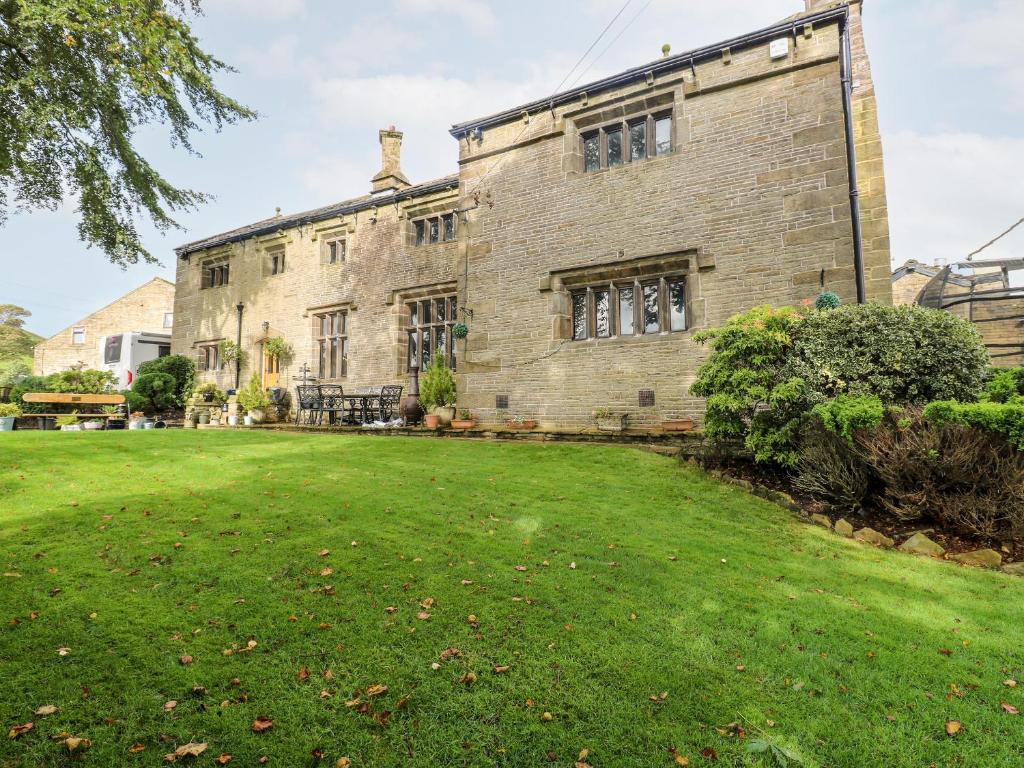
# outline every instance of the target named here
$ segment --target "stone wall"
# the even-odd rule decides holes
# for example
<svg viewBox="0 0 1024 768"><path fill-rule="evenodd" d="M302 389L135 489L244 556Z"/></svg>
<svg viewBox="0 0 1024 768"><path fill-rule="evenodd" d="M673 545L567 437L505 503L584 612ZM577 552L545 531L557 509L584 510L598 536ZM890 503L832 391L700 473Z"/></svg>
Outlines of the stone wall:
<svg viewBox="0 0 1024 768"><path fill-rule="evenodd" d="M103 365L102 340L105 336L130 331L146 331L160 333L171 333L171 329L164 326L165 314L173 310L175 301L175 286L162 278L155 278L35 346L33 371L35 375L45 375L78 367L97 369ZM73 330L79 327L85 329L84 342L75 344L73 338Z"/></svg>

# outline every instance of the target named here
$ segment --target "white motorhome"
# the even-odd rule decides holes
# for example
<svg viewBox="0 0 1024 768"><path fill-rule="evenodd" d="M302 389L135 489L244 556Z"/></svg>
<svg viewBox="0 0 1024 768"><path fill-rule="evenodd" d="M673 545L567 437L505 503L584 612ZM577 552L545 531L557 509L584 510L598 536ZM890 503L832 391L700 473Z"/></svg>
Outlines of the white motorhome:
<svg viewBox="0 0 1024 768"><path fill-rule="evenodd" d="M158 333L133 331L119 334L107 335L102 341L103 368L114 373L116 379L115 388L120 389L130 388L141 363L171 354L170 353L171 335Z"/></svg>

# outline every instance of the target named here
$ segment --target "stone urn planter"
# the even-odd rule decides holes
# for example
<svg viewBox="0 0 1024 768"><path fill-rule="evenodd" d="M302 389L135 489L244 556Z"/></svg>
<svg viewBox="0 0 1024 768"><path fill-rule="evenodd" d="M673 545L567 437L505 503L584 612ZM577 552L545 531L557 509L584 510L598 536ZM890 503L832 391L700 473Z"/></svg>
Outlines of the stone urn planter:
<svg viewBox="0 0 1024 768"><path fill-rule="evenodd" d="M456 413L455 407L443 406L439 406L431 409L431 415L435 415L438 419L438 422L441 427L446 428L451 425Z"/></svg>
<svg viewBox="0 0 1024 768"><path fill-rule="evenodd" d="M616 413L608 411L599 411L594 414L595 421L598 430L604 432L622 432L625 428L627 418L627 414L623 413Z"/></svg>

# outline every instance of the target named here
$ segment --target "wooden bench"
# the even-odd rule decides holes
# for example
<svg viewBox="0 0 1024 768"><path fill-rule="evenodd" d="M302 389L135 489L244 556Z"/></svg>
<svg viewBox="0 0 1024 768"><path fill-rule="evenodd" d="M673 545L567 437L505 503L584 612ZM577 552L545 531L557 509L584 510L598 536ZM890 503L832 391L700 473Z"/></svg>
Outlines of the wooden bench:
<svg viewBox="0 0 1024 768"><path fill-rule="evenodd" d="M123 394L89 394L67 393L45 393L25 393L22 398L25 403L34 403L70 405L122 405L126 401ZM73 416L79 419L102 419L107 420L124 418L123 414L93 413L26 413L20 418L40 418L39 429L45 428L41 419L68 416Z"/></svg>

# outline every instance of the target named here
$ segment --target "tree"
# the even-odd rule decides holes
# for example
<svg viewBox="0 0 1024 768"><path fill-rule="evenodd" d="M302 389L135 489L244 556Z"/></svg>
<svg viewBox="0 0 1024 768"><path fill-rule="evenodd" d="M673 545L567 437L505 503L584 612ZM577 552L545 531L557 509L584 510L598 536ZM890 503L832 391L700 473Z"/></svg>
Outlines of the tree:
<svg viewBox="0 0 1024 768"><path fill-rule="evenodd" d="M235 70L201 49L187 22L189 12L200 13L199 0L0 0L0 223L11 209L55 208L67 197L77 197L80 239L103 250L111 261L122 266L158 260L144 248L134 223L136 214L144 211L161 231L179 225L170 217L173 211L190 210L209 199L206 194L172 186L132 146L136 129L150 122L168 125L172 144L194 152L189 138L202 121L216 126L256 117L254 112L220 92L212 82L216 74Z"/></svg>
<svg viewBox="0 0 1024 768"><path fill-rule="evenodd" d="M31 357L34 346L41 338L24 329L24 318L31 316L31 312L19 306L11 304L0 304L0 360L5 360L9 358Z"/></svg>

